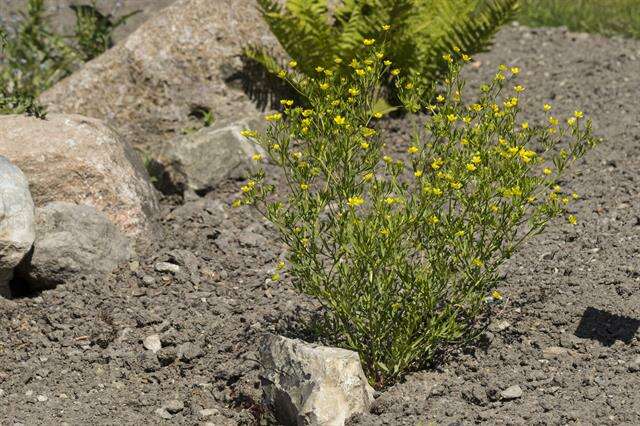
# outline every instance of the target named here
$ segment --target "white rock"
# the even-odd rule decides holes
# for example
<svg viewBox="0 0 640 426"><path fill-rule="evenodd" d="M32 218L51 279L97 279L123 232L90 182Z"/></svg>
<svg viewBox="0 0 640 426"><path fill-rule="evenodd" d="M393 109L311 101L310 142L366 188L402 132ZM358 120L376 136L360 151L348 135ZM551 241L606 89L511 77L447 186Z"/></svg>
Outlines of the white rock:
<svg viewBox="0 0 640 426"><path fill-rule="evenodd" d="M154 353L157 353L162 347L162 346L160 338L158 334L152 334L154 335L147 336L143 341L143 345L145 349L150 350Z"/></svg>
<svg viewBox="0 0 640 426"><path fill-rule="evenodd" d="M159 262L154 265L154 269L158 272L170 272L174 274L178 273L180 270L180 266L172 263L166 262Z"/></svg>
<svg viewBox="0 0 640 426"><path fill-rule="evenodd" d="M501 392L501 397L506 400L516 399L521 397L523 393L522 388L518 385L514 385L510 387Z"/></svg>
<svg viewBox="0 0 640 426"><path fill-rule="evenodd" d="M268 335L263 340L260 347L260 356L264 371L265 386L264 391L265 402L273 408L280 422L285 424L335 426L342 426L348 418L354 414L367 412L373 400L373 389L369 385L361 366L358 353L342 349L315 345L274 335Z"/></svg>
<svg viewBox="0 0 640 426"><path fill-rule="evenodd" d="M12 277L14 267L18 265L31 248L35 238L35 207L29 189L28 181L20 169L11 163L7 158L0 156L0 297L10 297L10 292L8 284Z"/></svg>

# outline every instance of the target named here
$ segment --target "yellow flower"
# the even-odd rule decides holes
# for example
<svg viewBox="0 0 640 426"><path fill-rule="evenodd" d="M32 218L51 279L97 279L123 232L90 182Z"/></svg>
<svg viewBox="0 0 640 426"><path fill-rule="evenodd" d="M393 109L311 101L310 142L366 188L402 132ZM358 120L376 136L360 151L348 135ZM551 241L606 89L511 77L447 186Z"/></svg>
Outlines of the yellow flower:
<svg viewBox="0 0 640 426"><path fill-rule="evenodd" d="M477 169L476 165L472 164L473 163L469 163L466 165L466 169L471 172L476 170Z"/></svg>
<svg viewBox="0 0 640 426"><path fill-rule="evenodd" d="M511 69L510 70L513 75L518 75L520 72L520 68L518 67L511 67Z"/></svg>
<svg viewBox="0 0 640 426"><path fill-rule="evenodd" d="M494 290L491 295L494 300L502 300L503 297L502 296L500 292L496 290Z"/></svg>
<svg viewBox="0 0 640 426"><path fill-rule="evenodd" d="M506 71L508 69L506 65L504 64L500 64L499 67L498 67L500 71Z"/></svg>
<svg viewBox="0 0 640 426"><path fill-rule="evenodd" d="M366 46L370 46L374 44L375 43L375 39L365 39L364 38L363 43Z"/></svg>
<svg viewBox="0 0 640 426"><path fill-rule="evenodd" d="M358 196L353 196L355 197L349 197L347 203L348 205L352 207L356 207L361 205L364 203L364 199L363 198Z"/></svg>
<svg viewBox="0 0 640 426"><path fill-rule="evenodd" d="M257 132L252 130L243 130L242 132L241 130L241 135L248 138L249 137L254 138L257 136Z"/></svg>
<svg viewBox="0 0 640 426"><path fill-rule="evenodd" d="M233 201L232 206L233 208L237 208L241 206L242 205L242 201L239 199L237 199Z"/></svg>
<svg viewBox="0 0 640 426"><path fill-rule="evenodd" d="M543 110L546 112L550 111L552 108L551 104L545 103L543 107Z"/></svg>
<svg viewBox="0 0 640 426"><path fill-rule="evenodd" d="M380 112L375 112L374 114L373 112L373 117L377 119L379 119L383 117L383 114Z"/></svg>
<svg viewBox="0 0 640 426"><path fill-rule="evenodd" d="M457 115L453 114L449 114L448 116L447 114L447 118L450 123L454 123L456 122L458 118Z"/></svg>
<svg viewBox="0 0 640 426"><path fill-rule="evenodd" d="M280 145L278 144L274 144L270 147L275 151L279 151L280 149Z"/></svg>
<svg viewBox="0 0 640 426"><path fill-rule="evenodd" d="M377 52L375 55L377 59L383 59L384 55L382 52Z"/></svg>
<svg viewBox="0 0 640 426"><path fill-rule="evenodd" d="M272 281L276 282L280 281L281 277L281 275L280 274L276 272L277 273L272 274L271 279Z"/></svg>
<svg viewBox="0 0 640 426"><path fill-rule="evenodd" d="M283 80L286 76L286 71L282 70L281 69L278 73L278 77L282 78Z"/></svg>
<svg viewBox="0 0 640 426"><path fill-rule="evenodd" d="M452 182L451 185L452 188L457 190L461 188L462 186L463 185L459 182Z"/></svg>
<svg viewBox="0 0 640 426"><path fill-rule="evenodd" d="M429 222L434 225L438 223L439 223L439 219L436 215L432 215L429 219Z"/></svg>
<svg viewBox="0 0 640 426"><path fill-rule="evenodd" d="M475 258L472 260L472 264L477 267L481 267L485 264L479 258Z"/></svg>
<svg viewBox="0 0 640 426"><path fill-rule="evenodd" d="M265 118L266 120L271 122L280 121L282 118L282 114L280 113L273 113L275 114L267 115Z"/></svg>
<svg viewBox="0 0 640 426"><path fill-rule="evenodd" d="M383 31L386 31L390 30L391 26L389 25L383 25L382 28Z"/></svg>
<svg viewBox="0 0 640 426"><path fill-rule="evenodd" d="M521 125L522 129L526 129L525 130L529 128L529 123L527 122L523 122Z"/></svg>
<svg viewBox="0 0 640 426"><path fill-rule="evenodd" d="M254 154L252 157L253 161L257 161L255 162L261 161L263 157L261 156L263 155L258 154Z"/></svg>
<svg viewBox="0 0 640 426"><path fill-rule="evenodd" d="M324 74L329 77L333 76L333 71L329 70L324 70Z"/></svg>
<svg viewBox="0 0 640 426"><path fill-rule="evenodd" d="M443 191L439 188L433 188L432 192L434 195L439 196L443 194Z"/></svg>
<svg viewBox="0 0 640 426"><path fill-rule="evenodd" d="M471 162L475 164L477 164L481 163L481 160L480 156L476 155L474 157L473 155Z"/></svg>
<svg viewBox="0 0 640 426"><path fill-rule="evenodd" d="M493 211L491 212L497 213L499 210L498 206L494 204L493 204L489 206L491 207L489 208Z"/></svg>
<svg viewBox="0 0 640 426"><path fill-rule="evenodd" d="M414 86L414 84L410 82L409 82L405 84L405 89L411 90Z"/></svg>
<svg viewBox="0 0 640 426"><path fill-rule="evenodd" d="M339 100L335 100L331 102L331 105L333 106L337 106L341 103L340 102Z"/></svg>
<svg viewBox="0 0 640 426"><path fill-rule="evenodd" d="M344 61L340 58L335 58L334 61L334 63L339 64L340 64Z"/></svg>
<svg viewBox="0 0 640 426"><path fill-rule="evenodd" d="M573 215L569 215L567 219L570 224L572 225L576 225L577 223L577 218Z"/></svg>
<svg viewBox="0 0 640 426"><path fill-rule="evenodd" d="M524 91L525 90L523 86L519 85L518 85L514 87L514 91L517 93L520 93Z"/></svg>
<svg viewBox="0 0 640 426"><path fill-rule="evenodd" d="M255 181L251 180L249 180L246 185L242 186L241 189L242 192L247 193L251 191L255 186Z"/></svg>
<svg viewBox="0 0 640 426"><path fill-rule="evenodd" d="M458 46L454 46L453 49L453 50L455 53L459 53L461 50Z"/></svg>
<svg viewBox="0 0 640 426"><path fill-rule="evenodd" d="M395 197L388 197L384 200L386 204L391 205L395 204L400 202L400 199Z"/></svg>
<svg viewBox="0 0 640 426"><path fill-rule="evenodd" d="M360 145L362 149L368 149L370 145L368 144L370 143L365 142L361 142Z"/></svg>
<svg viewBox="0 0 640 426"><path fill-rule="evenodd" d="M363 176L363 180L366 182L370 181L374 178L374 174L370 172L371 173L368 173Z"/></svg>
<svg viewBox="0 0 640 426"><path fill-rule="evenodd" d="M573 194L572 192L572 197L575 201L576 200L580 197L579 196L578 194L574 192Z"/></svg>
<svg viewBox="0 0 640 426"><path fill-rule="evenodd" d="M380 230L380 234L386 237L387 236L391 233L390 232L388 228L383 228Z"/></svg>
<svg viewBox="0 0 640 426"><path fill-rule="evenodd" d="M330 85L328 83L324 82L320 84L319 87L321 90L325 90L329 89Z"/></svg>
<svg viewBox="0 0 640 426"><path fill-rule="evenodd" d="M365 71L362 69L356 69L356 74L359 76L363 76L365 75Z"/></svg>
<svg viewBox="0 0 640 426"><path fill-rule="evenodd" d="M294 104L294 101L289 99L284 99L280 100L281 105L285 106L290 107Z"/></svg>
<svg viewBox="0 0 640 426"><path fill-rule="evenodd" d="M393 162L393 159L389 156L385 156L384 155L383 160L385 163L389 163Z"/></svg>
<svg viewBox="0 0 640 426"><path fill-rule="evenodd" d="M388 67L389 66L393 63L389 60L385 60L383 63L384 65Z"/></svg>
<svg viewBox="0 0 640 426"><path fill-rule="evenodd" d="M371 128L365 127L361 130L364 137L370 137L376 134L376 130Z"/></svg>
<svg viewBox="0 0 640 426"><path fill-rule="evenodd" d="M574 117L578 119L583 118L584 115L582 111L575 111L574 113Z"/></svg>
<svg viewBox="0 0 640 426"><path fill-rule="evenodd" d="M350 88L348 91L351 96L357 96L359 94L359 90L356 88Z"/></svg>
<svg viewBox="0 0 640 426"><path fill-rule="evenodd" d="M396 69L391 70L391 74L394 76L396 76L400 74L400 69L396 68Z"/></svg>
<svg viewBox="0 0 640 426"><path fill-rule="evenodd" d="M573 126L576 122L576 118L572 117L567 120L567 124L570 124L568 125Z"/></svg>
<svg viewBox="0 0 640 426"><path fill-rule="evenodd" d="M418 170L414 172L414 176L417 178L419 178L423 175L423 171L419 170Z"/></svg>
<svg viewBox="0 0 640 426"><path fill-rule="evenodd" d="M339 115L338 115L334 117L334 122L338 125L343 125L346 123L346 119L343 117Z"/></svg>
<svg viewBox="0 0 640 426"><path fill-rule="evenodd" d="M465 235L465 231L461 230L459 232L458 230L455 234L456 237L463 237Z"/></svg>
<svg viewBox="0 0 640 426"><path fill-rule="evenodd" d="M413 154L415 154L419 152L419 148L415 146L412 146L408 148L408 153Z"/></svg>
<svg viewBox="0 0 640 426"><path fill-rule="evenodd" d="M442 102L446 101L445 100L444 96L440 95L439 94L436 98L437 101L442 103Z"/></svg>
<svg viewBox="0 0 640 426"><path fill-rule="evenodd" d="M320 66L318 66L315 68L316 72L320 73L324 71L324 67Z"/></svg>
<svg viewBox="0 0 640 426"><path fill-rule="evenodd" d="M465 62L470 62L472 59L469 55L465 54L462 54L462 60Z"/></svg>
<svg viewBox="0 0 640 426"><path fill-rule="evenodd" d="M431 167L435 170L441 168L444 163L444 162L441 158L437 158L431 163Z"/></svg>
<svg viewBox="0 0 640 426"><path fill-rule="evenodd" d="M552 116L550 116L548 120L549 120L549 123L553 126L557 126L559 123L558 119Z"/></svg>
<svg viewBox="0 0 640 426"><path fill-rule="evenodd" d="M288 65L290 66L288 67L294 68L298 65L297 61L293 60L291 60Z"/></svg>
<svg viewBox="0 0 640 426"><path fill-rule="evenodd" d="M309 189L309 185L305 183L300 183L300 185L299 185L301 190L305 191Z"/></svg>
<svg viewBox="0 0 640 426"><path fill-rule="evenodd" d="M453 59L451 55L449 54L444 54L442 57L445 61L450 63L453 62Z"/></svg>
<svg viewBox="0 0 640 426"><path fill-rule="evenodd" d="M468 145L469 143L469 142L466 138L462 138L460 142L461 142L462 145Z"/></svg>
<svg viewBox="0 0 640 426"><path fill-rule="evenodd" d="M505 76L501 73L497 73L495 76L495 80L500 81L501 81L505 80Z"/></svg>

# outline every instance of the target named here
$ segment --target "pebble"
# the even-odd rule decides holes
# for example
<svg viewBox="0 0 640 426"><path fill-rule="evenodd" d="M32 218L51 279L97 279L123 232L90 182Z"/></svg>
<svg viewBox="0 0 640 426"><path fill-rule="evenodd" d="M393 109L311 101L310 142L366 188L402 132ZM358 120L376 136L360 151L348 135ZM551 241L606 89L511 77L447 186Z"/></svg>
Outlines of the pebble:
<svg viewBox="0 0 640 426"><path fill-rule="evenodd" d="M637 356L630 364L628 367L628 371L631 372L640 372L640 356Z"/></svg>
<svg viewBox="0 0 640 426"><path fill-rule="evenodd" d="M521 397L523 393L522 388L518 385L513 385L500 393L501 397L506 400L516 399Z"/></svg>
<svg viewBox="0 0 640 426"><path fill-rule="evenodd" d="M161 341L159 335L157 334L147 336L143 341L143 344L144 348L150 350L154 353L157 353L162 347Z"/></svg>
<svg viewBox="0 0 640 426"><path fill-rule="evenodd" d="M572 351L566 348L560 347L548 347L544 349L543 350L543 357L546 359L550 359L559 357L569 355Z"/></svg>
<svg viewBox="0 0 640 426"><path fill-rule="evenodd" d="M35 398L40 402L44 402L48 401L48 397L44 395L39 395Z"/></svg>
<svg viewBox="0 0 640 426"><path fill-rule="evenodd" d="M173 418L173 416L163 407L156 409L154 413L161 418L169 420Z"/></svg>
<svg viewBox="0 0 640 426"><path fill-rule="evenodd" d="M142 279L143 284L147 286L151 286L151 285L155 284L155 278L151 276L147 275L145 275Z"/></svg>
<svg viewBox="0 0 640 426"><path fill-rule="evenodd" d="M178 356L181 360L185 362L189 362L195 359L202 357L204 353L200 346L189 342L183 344L178 347Z"/></svg>
<svg viewBox="0 0 640 426"><path fill-rule="evenodd" d="M154 269L158 272L170 272L174 274L178 273L180 270L180 266L177 265L172 263L166 262L159 262L154 265Z"/></svg>
<svg viewBox="0 0 640 426"><path fill-rule="evenodd" d="M206 417L215 416L221 413L220 412L218 409L204 409L199 412L199 413L201 417Z"/></svg>
<svg viewBox="0 0 640 426"><path fill-rule="evenodd" d="M492 323L488 329L494 332L501 332L511 327L511 323L505 320L496 323Z"/></svg>
<svg viewBox="0 0 640 426"><path fill-rule="evenodd" d="M166 402L163 407L167 412L171 414L175 414L183 410L185 407L184 403L182 401L174 399Z"/></svg>

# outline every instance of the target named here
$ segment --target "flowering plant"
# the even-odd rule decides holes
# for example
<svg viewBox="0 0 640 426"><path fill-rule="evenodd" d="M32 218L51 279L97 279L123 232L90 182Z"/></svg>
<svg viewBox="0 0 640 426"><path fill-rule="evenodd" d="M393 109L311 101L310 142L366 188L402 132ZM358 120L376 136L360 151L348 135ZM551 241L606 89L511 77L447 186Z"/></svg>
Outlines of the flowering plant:
<svg viewBox="0 0 640 426"><path fill-rule="evenodd" d="M345 65L339 77L318 66L316 78L296 74L295 69L281 72L302 95L306 103L300 106L282 99L283 111L266 116L272 124L263 135L247 129L244 133L265 149L267 160L279 167L284 177L279 182L260 171L242 187L242 195L234 205L253 205L273 223L288 249L286 270L299 290L314 297L323 305L324 318L319 331L336 343L359 352L373 383L381 386L426 363L447 344L460 343L474 335L490 301L502 298L495 290L499 266L519 248L525 239L541 232L552 218L566 214L569 203L578 195L566 193L556 184L568 165L596 144L589 123L578 110L562 127L546 105L548 125L534 126L518 119L522 86L510 83L521 70L502 66L491 83L482 86L477 101L468 105L463 102L464 83L459 74L461 64L471 59L457 49L444 57L450 69L432 104L424 105L412 82L390 63L372 41L367 41L371 55ZM382 116L373 109L383 75L392 75L401 98L410 111L427 111L426 121L410 140L404 158L394 158L386 152L385 138L374 125ZM575 216L566 215L568 222L576 224Z"/></svg>

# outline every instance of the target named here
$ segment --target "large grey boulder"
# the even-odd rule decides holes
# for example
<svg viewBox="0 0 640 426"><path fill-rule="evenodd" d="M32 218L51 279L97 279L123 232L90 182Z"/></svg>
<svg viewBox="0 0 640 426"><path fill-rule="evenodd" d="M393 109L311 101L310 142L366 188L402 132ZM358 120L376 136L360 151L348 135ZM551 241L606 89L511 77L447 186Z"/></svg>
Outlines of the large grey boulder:
<svg viewBox="0 0 640 426"><path fill-rule="evenodd" d="M0 297L10 297L10 291L8 285L12 277L14 267L17 266L31 248L35 238L34 211L34 204L29 191L29 186L26 178L19 168L12 164L7 158L0 156Z"/></svg>
<svg viewBox="0 0 640 426"><path fill-rule="evenodd" d="M153 217L158 211L156 192L136 151L112 129L99 120L78 115L49 114L45 120L19 115L0 116L0 153L21 169L28 178L32 196L37 207L41 207L50 202L59 201L90 205L103 212L127 234L136 235L152 229Z"/></svg>
<svg viewBox="0 0 640 426"><path fill-rule="evenodd" d="M361 366L358 353L342 349L315 345L274 335L268 335L262 340L260 348L260 357L264 372L263 381L265 402L273 408L279 421L286 425L307 425L342 426L349 417L355 414L368 412L370 406L373 401L373 390L368 383Z"/></svg>
<svg viewBox="0 0 640 426"><path fill-rule="evenodd" d="M158 148L161 142L171 139L181 131L198 123L191 114L196 111L209 110L216 121L240 118L261 110L268 99L265 95L265 83L251 77L255 70L247 69L242 58L243 48L253 44L266 45L282 55L282 50L258 11L256 0L176 0L140 26L124 40L42 94L41 99L50 112L78 113L106 120L137 148L142 146Z"/></svg>
<svg viewBox="0 0 640 426"><path fill-rule="evenodd" d="M240 133L246 129L257 130L263 125L257 117L234 122L224 121L202 129L166 144L160 160L163 164L173 187L183 190L187 189L202 192L212 189L226 179L246 177L248 173L254 169L255 162L251 159L254 154L263 154L262 150Z"/></svg>
<svg viewBox="0 0 640 426"><path fill-rule="evenodd" d="M54 202L36 210L36 236L32 253L23 261L18 270L19 275L28 282L33 289L42 289L51 288L66 281L83 276L102 274L112 272L117 266L131 257L133 250L130 240L102 213L90 206L61 202Z"/></svg>

